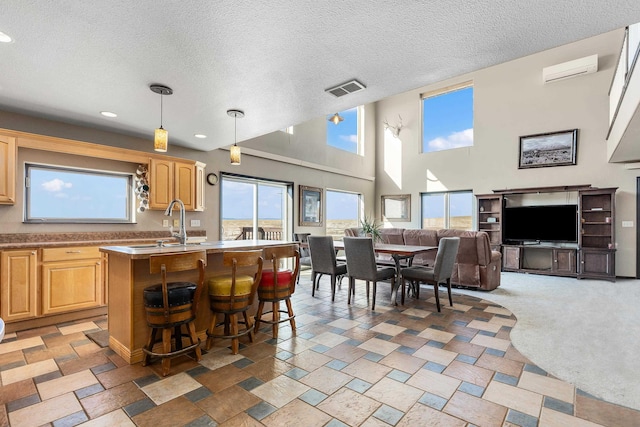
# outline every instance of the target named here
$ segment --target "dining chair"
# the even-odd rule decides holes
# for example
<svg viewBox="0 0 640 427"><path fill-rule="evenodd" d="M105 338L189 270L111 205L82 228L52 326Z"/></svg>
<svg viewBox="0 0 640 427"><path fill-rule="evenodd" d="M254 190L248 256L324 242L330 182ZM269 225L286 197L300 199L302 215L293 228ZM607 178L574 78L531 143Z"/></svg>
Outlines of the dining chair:
<svg viewBox="0 0 640 427"><path fill-rule="evenodd" d="M308 246L308 238L312 233L293 233L293 241L301 244L299 249L300 255L300 267L306 267L311 268L311 263L310 250ZM297 281L299 284L299 275Z"/></svg>
<svg viewBox="0 0 640 427"><path fill-rule="evenodd" d="M296 280L299 272L300 255L298 249L290 244L285 246L272 246L263 248L264 258L271 268L262 272L262 278L257 290L259 303L255 318L255 330L258 331L261 322L272 325L272 337L278 339L279 323L289 321L292 330L296 331L295 317L290 298L295 291ZM264 303L272 303L271 311L264 311ZM280 310L280 301L285 301L287 310ZM272 314L271 320L262 319L265 314ZM287 266L287 260L291 260L291 265ZM281 313L288 316L281 319Z"/></svg>
<svg viewBox="0 0 640 427"><path fill-rule="evenodd" d="M441 238L438 245L438 249L434 265L434 267L414 266L401 269L402 302L404 303L405 293L405 280L409 280L416 285L414 290L417 299L419 296L419 288L421 282L433 285L437 309L439 313L441 310L439 298L439 284L444 283L447 288L450 306L453 306L451 291L451 277L460 242L460 237L448 237L446 238Z"/></svg>
<svg viewBox="0 0 640 427"><path fill-rule="evenodd" d="M170 370L170 363L172 358L191 351L195 352L196 361L200 361L201 357L200 342L195 329L195 322L198 302L204 285L204 279L206 260L206 251L199 251L175 254L161 255L153 255L149 256L150 274L161 274L161 283L146 287L143 291L143 297L147 323L150 329L147 342L143 349L143 367L150 363L154 357L162 360L162 376L166 376ZM197 282L187 281L167 282L167 273L184 272L197 269L199 273ZM162 350L155 349L158 331L162 331ZM189 344L183 348L183 340L186 336L189 340ZM182 333L182 326L186 326L186 334Z"/></svg>
<svg viewBox="0 0 640 427"><path fill-rule="evenodd" d="M393 267L377 267L372 237L343 237L347 266L347 274L349 277L349 282L348 305L351 301L351 295L355 292L355 279L365 280L367 289L367 299L369 296L369 282L373 282L373 295L371 309L375 309L377 282L384 280L391 279L391 290L395 285L396 269Z"/></svg>
<svg viewBox="0 0 640 427"><path fill-rule="evenodd" d="M215 337L231 339L231 349L233 354L237 354L239 350L239 337L249 334L250 342L253 342L254 325L248 315L247 310L252 306L258 286L261 280L263 263L262 250L250 250L248 251L227 251L223 253L223 266L231 269L228 273L212 277L208 282L209 298L209 304L211 312L211 318L210 325L207 331L207 351L211 348ZM221 322L217 322L217 314L221 314L225 317ZM244 324L245 330L241 332L238 329L238 323ZM223 325L223 333L216 333L216 328ZM237 315L242 312L243 321L238 321Z"/></svg>
<svg viewBox="0 0 640 427"><path fill-rule="evenodd" d="M337 261L333 240L332 236L309 236L308 241L311 256L312 270L311 276L312 280L312 297L315 297L315 291L319 286L319 282L323 274L330 275L331 281L332 303L335 299L336 280L341 283L342 279L347 273L347 264Z"/></svg>

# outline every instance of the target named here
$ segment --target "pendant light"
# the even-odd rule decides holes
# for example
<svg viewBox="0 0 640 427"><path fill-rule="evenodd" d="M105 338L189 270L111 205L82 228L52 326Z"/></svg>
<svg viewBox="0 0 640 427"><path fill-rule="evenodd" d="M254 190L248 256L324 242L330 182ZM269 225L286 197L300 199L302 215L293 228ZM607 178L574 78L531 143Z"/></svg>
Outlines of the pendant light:
<svg viewBox="0 0 640 427"><path fill-rule="evenodd" d="M237 118L243 118L245 115L243 111L236 109L231 109L226 111L230 117L234 117L234 145L230 149L230 157L231 165L241 165L241 150L239 146L237 146Z"/></svg>
<svg viewBox="0 0 640 427"><path fill-rule="evenodd" d="M337 125L342 121L345 119L342 117L337 113L336 113L327 120L331 122L332 122L336 125Z"/></svg>
<svg viewBox="0 0 640 427"><path fill-rule="evenodd" d="M159 128L155 129L154 138L154 150L158 152L166 152L168 144L168 132L164 129L162 125L163 113L163 96L173 94L173 90L167 86L156 84L150 85L150 90L153 92L161 95L161 123Z"/></svg>

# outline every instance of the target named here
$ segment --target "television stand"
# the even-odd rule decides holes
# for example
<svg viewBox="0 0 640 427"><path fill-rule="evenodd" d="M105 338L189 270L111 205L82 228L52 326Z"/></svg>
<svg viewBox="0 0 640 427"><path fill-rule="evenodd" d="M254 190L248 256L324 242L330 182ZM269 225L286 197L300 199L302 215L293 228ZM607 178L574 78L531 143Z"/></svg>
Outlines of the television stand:
<svg viewBox="0 0 640 427"><path fill-rule="evenodd" d="M560 276L577 277L577 248L572 248L546 244L526 242L522 244L507 244L503 245L503 271L509 271Z"/></svg>

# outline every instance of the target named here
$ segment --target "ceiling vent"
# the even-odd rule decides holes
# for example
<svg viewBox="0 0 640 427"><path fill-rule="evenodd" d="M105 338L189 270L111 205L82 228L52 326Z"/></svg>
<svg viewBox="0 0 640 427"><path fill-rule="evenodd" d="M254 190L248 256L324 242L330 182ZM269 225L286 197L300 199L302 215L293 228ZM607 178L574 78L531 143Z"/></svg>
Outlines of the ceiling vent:
<svg viewBox="0 0 640 427"><path fill-rule="evenodd" d="M598 71L598 55L595 54L590 56L543 68L543 81L545 84L593 73Z"/></svg>
<svg viewBox="0 0 640 427"><path fill-rule="evenodd" d="M366 88L364 85L356 80L352 80L347 82L334 87L324 90L336 97L341 97L345 95L360 91Z"/></svg>

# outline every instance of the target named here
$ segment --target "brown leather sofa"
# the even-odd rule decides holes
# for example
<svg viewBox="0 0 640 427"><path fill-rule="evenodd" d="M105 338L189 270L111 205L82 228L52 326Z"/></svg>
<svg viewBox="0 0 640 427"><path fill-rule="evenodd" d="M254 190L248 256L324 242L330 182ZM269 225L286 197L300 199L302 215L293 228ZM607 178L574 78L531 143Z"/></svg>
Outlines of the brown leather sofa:
<svg viewBox="0 0 640 427"><path fill-rule="evenodd" d="M437 246L441 237L460 237L460 243L451 281L453 286L473 288L489 291L500 286L501 252L491 250L487 232L450 229L433 230L393 228L380 229L381 238L383 243L427 246ZM418 255L414 258L413 265L433 265L435 260L435 252ZM350 228L345 230L345 236L356 236L361 235L361 230L357 228ZM387 259L380 259L384 262Z"/></svg>

